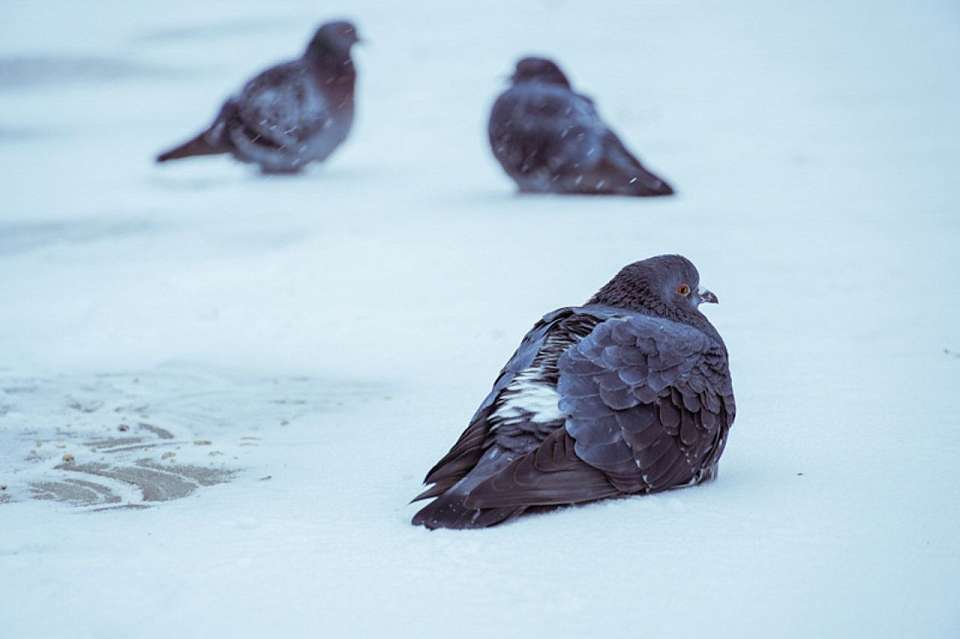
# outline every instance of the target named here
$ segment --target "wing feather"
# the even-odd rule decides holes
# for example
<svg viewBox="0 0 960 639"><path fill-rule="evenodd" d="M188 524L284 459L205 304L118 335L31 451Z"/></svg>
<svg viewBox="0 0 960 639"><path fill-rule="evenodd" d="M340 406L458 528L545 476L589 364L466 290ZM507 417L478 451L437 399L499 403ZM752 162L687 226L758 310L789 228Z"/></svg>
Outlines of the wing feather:
<svg viewBox="0 0 960 639"><path fill-rule="evenodd" d="M502 471L483 482L471 491L465 502L468 506L481 509L494 508L560 505L590 501L616 495L618 491L607 479L603 473L579 459L576 454L574 440L562 429L558 429L549 435L538 448L514 461Z"/></svg>
<svg viewBox="0 0 960 639"><path fill-rule="evenodd" d="M526 510L590 501L626 493L653 492L713 478L735 412L724 344L695 328L652 317L615 312L594 314L582 327L583 339L566 341L549 374L556 385L561 420L554 424L520 420L498 427L495 414L512 382L551 346L549 334L562 322L573 321L584 309L562 309L537 324L499 376L491 392L456 445L427 475L427 483L434 483L420 497L438 497L413 519L429 527L479 527L499 523Z"/></svg>
<svg viewBox="0 0 960 639"><path fill-rule="evenodd" d="M434 465L427 474L424 483L434 485L419 495L415 500L436 496L450 488L475 468L485 452L495 443L493 429L495 425L492 419L510 386L520 373L530 368L541 354L551 333L562 324L575 335L585 335L605 317L598 318L588 314L578 315L574 308L562 308L545 316L529 331L515 353L500 372L491 390L471 419L470 424L447 454ZM518 423L503 429L499 436L499 442L511 447L532 448L558 425ZM546 362L547 366L543 372L545 385L556 384L556 361L562 351L554 353L554 362ZM528 442L529 436L535 439L532 445Z"/></svg>
<svg viewBox="0 0 960 639"><path fill-rule="evenodd" d="M724 345L696 328L666 320L637 315L610 319L600 325L586 338L566 351L559 361L561 406L567 418L565 428L575 442L576 454L588 464L606 473L617 487L627 492L653 492L712 477L727 431L732 424L734 400ZM616 374L623 386L613 384L611 374ZM611 434L611 416L618 429Z"/></svg>

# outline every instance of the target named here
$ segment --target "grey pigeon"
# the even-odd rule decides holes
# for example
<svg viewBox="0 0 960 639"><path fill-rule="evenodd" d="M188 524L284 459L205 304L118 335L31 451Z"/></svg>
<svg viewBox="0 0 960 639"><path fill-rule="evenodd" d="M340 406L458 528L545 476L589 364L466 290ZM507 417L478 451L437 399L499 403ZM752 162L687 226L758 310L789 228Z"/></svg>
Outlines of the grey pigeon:
<svg viewBox="0 0 960 639"><path fill-rule="evenodd" d="M652 493L713 480L736 412L726 347L718 332L698 308L702 302L718 302L715 295L699 286L699 273L687 258L666 254L627 265L583 306L562 308L545 315L524 338L455 445L428 473L424 483L433 485L413 500L436 498L416 514L411 523L429 528L475 528L492 526L525 512L625 495Z"/></svg>
<svg viewBox="0 0 960 639"><path fill-rule="evenodd" d="M512 86L499 96L493 106L488 126L488 135L494 155L508 175L513 178L521 192L642 196L660 196L674 194L668 183L646 169L599 116L592 100L574 91L565 75L552 60L527 56L519 61L511 78Z"/></svg>
<svg viewBox="0 0 960 639"><path fill-rule="evenodd" d="M203 132L181 145L159 155L156 161L163 162L193 156L229 153L239 160L257 164L266 173L284 173L297 172L310 162L325 160L346 139L353 122L356 73L350 52L359 39L354 25L346 21L327 22L318 29L301 58L268 68L246 83L240 91L227 99L213 123Z"/></svg>

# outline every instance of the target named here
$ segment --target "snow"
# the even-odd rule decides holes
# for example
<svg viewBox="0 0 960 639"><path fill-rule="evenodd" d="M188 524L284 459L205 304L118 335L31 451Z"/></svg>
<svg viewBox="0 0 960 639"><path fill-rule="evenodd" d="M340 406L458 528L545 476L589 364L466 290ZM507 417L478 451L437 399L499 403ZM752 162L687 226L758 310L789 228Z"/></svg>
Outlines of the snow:
<svg viewBox="0 0 960 639"><path fill-rule="evenodd" d="M953 471L960 453L960 330L960 221L952 204L959 176L960 12L951 0L916 3L610 3L587 10L573 2L487 3L478 9L436 0L385 7L373 2L171 2L160 11L126 3L8 2L0 29L0 326L0 485L0 627L4 638L234 636L953 637L960 635L960 488ZM721 303L706 309L730 349L739 412L715 483L667 494L570 508L483 531L427 531L408 524L423 474L453 443L525 331L547 310L582 302L627 262L667 251L690 256ZM350 141L325 164L300 177L265 177L219 157L155 167L153 154L199 130L252 71L298 53L319 20L352 16L371 45L358 51L358 116ZM486 147L485 115L514 59L525 53L552 53L641 159L678 188L677 197L649 200L516 196ZM146 504L129 483L109 481L130 508L104 510L31 498L30 482L67 477L61 455L135 468L137 454L88 445L90 438L155 437L140 422L169 431L178 461L232 478L169 501Z"/></svg>

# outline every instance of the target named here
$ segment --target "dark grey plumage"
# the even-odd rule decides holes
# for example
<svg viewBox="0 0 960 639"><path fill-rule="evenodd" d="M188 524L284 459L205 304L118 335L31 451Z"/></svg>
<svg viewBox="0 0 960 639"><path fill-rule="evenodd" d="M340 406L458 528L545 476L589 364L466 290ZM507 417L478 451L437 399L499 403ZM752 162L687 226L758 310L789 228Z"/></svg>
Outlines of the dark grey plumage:
<svg viewBox="0 0 960 639"><path fill-rule="evenodd" d="M258 164L264 172L297 172L310 162L325 160L347 138L353 122L356 73L350 53L352 48L359 40L355 26L346 20L323 24L316 32L303 55L295 60L268 68L246 83L240 91L226 100L213 123L196 137L158 156L157 161L162 162L193 156L229 153L241 161Z"/></svg>
<svg viewBox="0 0 960 639"><path fill-rule="evenodd" d="M698 483L716 477L717 465L736 411L725 343L698 307L700 303L718 301L712 293L700 288L698 270L684 257L667 255L648 259L626 266L584 306L562 308L543 317L525 337L456 444L428 473L424 482L432 485L415 499L436 498L415 515L412 523L430 528L474 528L494 525L524 512L630 494L645 494Z"/></svg>
<svg viewBox="0 0 960 639"><path fill-rule="evenodd" d="M668 183L646 169L599 116L591 99L574 91L565 75L552 60L529 57L520 60L512 77L512 86L498 97L492 109L488 126L488 135L494 155L522 192L651 196L671 195L674 191Z"/></svg>

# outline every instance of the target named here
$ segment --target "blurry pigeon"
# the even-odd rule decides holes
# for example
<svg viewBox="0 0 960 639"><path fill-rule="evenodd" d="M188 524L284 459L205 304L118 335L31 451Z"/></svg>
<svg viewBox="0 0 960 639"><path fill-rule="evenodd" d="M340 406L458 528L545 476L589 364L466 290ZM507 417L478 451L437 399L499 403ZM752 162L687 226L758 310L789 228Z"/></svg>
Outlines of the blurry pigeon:
<svg viewBox="0 0 960 639"><path fill-rule="evenodd" d="M674 194L670 185L644 168L600 118L591 99L573 91L567 78L555 63L548 59L530 57L519 60L511 78L513 85L494 102L488 126L488 133L494 155L522 192L629 195L634 196L657 196Z"/></svg>
<svg viewBox="0 0 960 639"><path fill-rule="evenodd" d="M254 77L236 94L227 99L210 128L185 143L158 156L156 161L163 162L192 156L229 153L241 161L258 164L264 172L296 172L309 162L325 160L347 137L353 121L356 72L350 54L352 46L359 41L354 25L343 20L324 24L316 32L303 55L298 59L271 67Z"/></svg>
<svg viewBox="0 0 960 639"><path fill-rule="evenodd" d="M433 528L474 528L490 526L526 512L629 494L646 494L713 480L736 411L726 348L719 334L698 308L702 302L717 302L716 295L700 287L695 266L682 256L664 255L629 264L583 306L562 308L546 315L528 333L453 448L428 473L424 483L433 485L414 499L437 498L413 516L413 524Z"/></svg>

